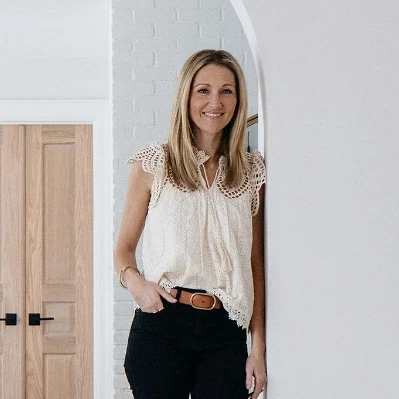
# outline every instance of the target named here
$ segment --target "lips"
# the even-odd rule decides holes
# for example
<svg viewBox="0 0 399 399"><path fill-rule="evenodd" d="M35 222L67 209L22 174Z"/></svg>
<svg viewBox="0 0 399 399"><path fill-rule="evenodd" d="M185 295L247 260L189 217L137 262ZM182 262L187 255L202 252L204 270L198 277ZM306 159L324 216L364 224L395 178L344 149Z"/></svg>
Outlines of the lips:
<svg viewBox="0 0 399 399"><path fill-rule="evenodd" d="M203 114L208 117L214 118L219 117L223 115L223 113L209 112L204 112Z"/></svg>

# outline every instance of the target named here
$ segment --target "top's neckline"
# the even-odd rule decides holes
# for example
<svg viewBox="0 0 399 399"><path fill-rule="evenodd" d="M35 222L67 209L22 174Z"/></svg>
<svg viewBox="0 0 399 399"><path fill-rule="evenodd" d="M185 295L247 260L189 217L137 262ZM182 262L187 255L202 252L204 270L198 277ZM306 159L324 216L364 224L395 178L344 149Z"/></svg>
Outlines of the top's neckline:
<svg viewBox="0 0 399 399"><path fill-rule="evenodd" d="M209 155L205 153L205 151L194 146L193 145L195 155L199 166L203 164L208 160L210 159L210 157ZM219 165L221 165L225 158L225 156L223 155L221 155L218 161Z"/></svg>

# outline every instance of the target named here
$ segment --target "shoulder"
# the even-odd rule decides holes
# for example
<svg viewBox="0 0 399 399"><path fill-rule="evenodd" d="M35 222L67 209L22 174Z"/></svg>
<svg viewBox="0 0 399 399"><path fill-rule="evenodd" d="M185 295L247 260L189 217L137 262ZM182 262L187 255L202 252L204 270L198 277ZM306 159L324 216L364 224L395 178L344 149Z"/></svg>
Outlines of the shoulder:
<svg viewBox="0 0 399 399"><path fill-rule="evenodd" d="M249 181L249 185L251 192L251 207L252 215L255 216L258 212L260 202L259 193L261 188L266 182L266 170L265 161L263 157L259 151L256 150L246 154L249 166L249 171L248 175Z"/></svg>
<svg viewBox="0 0 399 399"><path fill-rule="evenodd" d="M141 180L150 191L151 194L149 206L152 207L157 203L167 178L167 170L168 148L167 144L165 143L155 141L144 147L141 150L128 160L128 162L133 164L132 172L133 176L136 170L138 177L141 172Z"/></svg>
<svg viewBox="0 0 399 399"><path fill-rule="evenodd" d="M262 185L266 180L266 169L264 157L262 155L258 150L255 150L250 153L246 153L246 157L248 162L248 167L249 175L251 180L255 180Z"/></svg>
<svg viewBox="0 0 399 399"><path fill-rule="evenodd" d="M134 155L128 159L127 163L135 163L135 161L140 161L143 171L153 174L157 174L165 169L165 166L168 150L167 144L157 141L155 141L144 147Z"/></svg>
<svg viewBox="0 0 399 399"><path fill-rule="evenodd" d="M253 150L252 152L246 152L246 157L251 168L254 167L259 166L264 168L265 170L265 162L264 158L261 153L257 150Z"/></svg>

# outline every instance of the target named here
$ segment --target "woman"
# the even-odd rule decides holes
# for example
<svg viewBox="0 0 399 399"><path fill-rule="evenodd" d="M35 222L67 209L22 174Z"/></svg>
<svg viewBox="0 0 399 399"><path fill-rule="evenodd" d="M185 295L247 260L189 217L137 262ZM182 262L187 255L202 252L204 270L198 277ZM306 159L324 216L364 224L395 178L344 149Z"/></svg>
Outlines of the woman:
<svg viewBox="0 0 399 399"><path fill-rule="evenodd" d="M265 287L263 257L263 216L265 169L263 160L259 153L248 154L244 151L247 111L247 94L242 70L232 55L224 51L202 50L189 57L181 71L172 117L172 126L167 144L152 143L129 160L132 164L122 222L114 256L115 264L121 285L129 290L138 306L131 327L125 361L125 370L135 399L174 399L201 398L236 399L247 398L249 389L254 385L252 398L256 399L266 383L264 309ZM135 254L137 244L143 230L143 273L138 272ZM248 330L251 335L251 353L247 353L246 337Z"/></svg>

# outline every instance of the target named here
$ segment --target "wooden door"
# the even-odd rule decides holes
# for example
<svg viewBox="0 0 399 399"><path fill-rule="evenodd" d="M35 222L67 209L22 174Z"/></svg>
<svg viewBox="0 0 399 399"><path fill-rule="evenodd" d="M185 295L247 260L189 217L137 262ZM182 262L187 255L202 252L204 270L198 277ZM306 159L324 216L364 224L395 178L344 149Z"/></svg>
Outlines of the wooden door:
<svg viewBox="0 0 399 399"><path fill-rule="evenodd" d="M17 325L6 325L4 320L0 322L0 399L21 399L25 397L24 384L25 326L23 322L24 312L24 300L25 226L25 198L24 194L25 170L24 160L25 148L25 141L24 128L20 126L0 126L0 318L5 318L6 313L17 314Z"/></svg>
<svg viewBox="0 0 399 399"><path fill-rule="evenodd" d="M21 326L24 330L25 352L24 356L25 364L19 369L23 371L22 397L29 399L89 399L93 397L93 337L92 314L93 310L92 261L92 130L90 125L40 126L25 126L25 172L24 176L25 232L24 238L25 252L23 273L25 277L25 296L22 302L25 311L21 315ZM30 325L30 314L53 320L41 320L39 325ZM4 376L12 359L6 359L3 354L2 368ZM8 399L20 396L4 396Z"/></svg>

